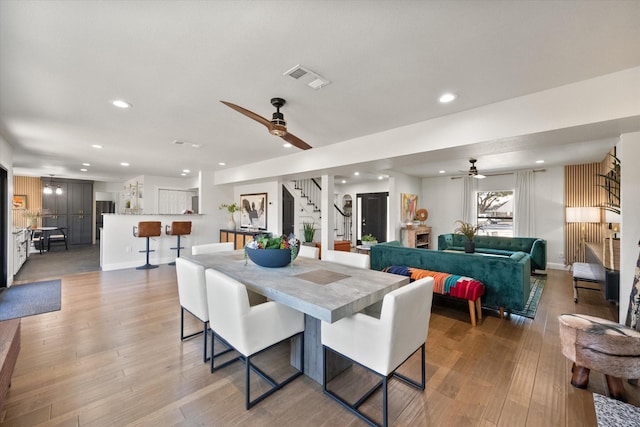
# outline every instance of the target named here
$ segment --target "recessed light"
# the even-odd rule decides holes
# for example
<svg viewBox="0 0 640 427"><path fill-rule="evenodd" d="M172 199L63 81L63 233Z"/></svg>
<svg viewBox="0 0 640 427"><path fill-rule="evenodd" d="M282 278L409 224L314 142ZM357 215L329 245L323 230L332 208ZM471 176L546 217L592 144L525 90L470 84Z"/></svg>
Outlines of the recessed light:
<svg viewBox="0 0 640 427"><path fill-rule="evenodd" d="M93 144L92 147L97 149L101 149L103 148L102 146L97 144Z"/></svg>
<svg viewBox="0 0 640 427"><path fill-rule="evenodd" d="M342 180L341 182L342 184L346 184L347 181L346 180Z"/></svg>
<svg viewBox="0 0 640 427"><path fill-rule="evenodd" d="M439 173L442 174L446 173L446 171L444 170L440 170Z"/></svg>
<svg viewBox="0 0 640 427"><path fill-rule="evenodd" d="M292 144L288 143L284 143L283 146L284 148L288 148L292 147Z"/></svg>
<svg viewBox="0 0 640 427"><path fill-rule="evenodd" d="M121 166L126 167L130 166L131 165L127 162L121 162L120 164Z"/></svg>
<svg viewBox="0 0 640 427"><path fill-rule="evenodd" d="M82 163L83 166L91 166L90 163Z"/></svg>
<svg viewBox="0 0 640 427"><path fill-rule="evenodd" d="M81 168L80 171L85 172L87 172L87 169L85 168Z"/></svg>
<svg viewBox="0 0 640 427"><path fill-rule="evenodd" d="M544 163L544 160L536 160L535 164L536 162L536 164L540 164Z"/></svg>
<svg viewBox="0 0 640 427"><path fill-rule="evenodd" d="M181 176L187 176L187 173L181 173Z"/></svg>
<svg viewBox="0 0 640 427"><path fill-rule="evenodd" d="M189 173L192 172L188 169L183 169L183 172L185 173Z"/></svg>
<svg viewBox="0 0 640 427"><path fill-rule="evenodd" d="M451 93L446 93L442 95L441 95L439 99L440 102L443 103L448 103L456 99L456 95Z"/></svg>
<svg viewBox="0 0 640 427"><path fill-rule="evenodd" d="M191 144L192 148L200 148L201 146L201 144L197 144L193 143L195 144Z"/></svg>
<svg viewBox="0 0 640 427"><path fill-rule="evenodd" d="M378 176L379 181L380 180L384 179L384 177L382 176Z"/></svg>
<svg viewBox="0 0 640 427"><path fill-rule="evenodd" d="M227 164L224 162L219 162L218 165L220 166L224 166Z"/></svg>
<svg viewBox="0 0 640 427"><path fill-rule="evenodd" d="M357 176L361 173L358 172L354 172L354 175Z"/></svg>
<svg viewBox="0 0 640 427"><path fill-rule="evenodd" d="M132 106L129 102L122 100L115 100L111 102L113 106L124 109L130 108Z"/></svg>

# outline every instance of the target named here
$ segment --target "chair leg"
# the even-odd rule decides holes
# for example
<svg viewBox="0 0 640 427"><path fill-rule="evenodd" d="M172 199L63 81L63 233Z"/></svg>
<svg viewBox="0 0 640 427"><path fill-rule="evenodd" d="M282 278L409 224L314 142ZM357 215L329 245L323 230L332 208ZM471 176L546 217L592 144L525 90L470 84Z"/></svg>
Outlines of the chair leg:
<svg viewBox="0 0 640 427"><path fill-rule="evenodd" d="M470 317L472 326L475 327L476 325L476 314L475 305L474 301L470 300L468 300L468 302Z"/></svg>
<svg viewBox="0 0 640 427"><path fill-rule="evenodd" d="M577 284L577 280L574 279L573 296L574 294L574 303L577 303L578 301L578 295Z"/></svg>
<svg viewBox="0 0 640 427"><path fill-rule="evenodd" d="M574 363L572 367L572 371L573 373L571 381L571 385L577 388L586 389L588 385L590 369L577 365Z"/></svg>
<svg viewBox="0 0 640 427"><path fill-rule="evenodd" d="M204 353L203 360L205 364L209 360L207 357L207 345L208 325L209 321L203 321L203 330L195 332L186 336L184 334L184 315L185 309L181 305L181 312L180 333L181 342L191 338L203 334L204 343L203 350Z"/></svg>
<svg viewBox="0 0 640 427"><path fill-rule="evenodd" d="M149 263L150 243L150 237L146 237L146 252L146 261L145 265L138 267L136 267L137 270L141 270L158 268L158 265L152 265Z"/></svg>
<svg viewBox="0 0 640 427"><path fill-rule="evenodd" d="M609 375L605 375L607 385L611 398L627 403L626 393L623 384L622 379L618 377L614 377Z"/></svg>

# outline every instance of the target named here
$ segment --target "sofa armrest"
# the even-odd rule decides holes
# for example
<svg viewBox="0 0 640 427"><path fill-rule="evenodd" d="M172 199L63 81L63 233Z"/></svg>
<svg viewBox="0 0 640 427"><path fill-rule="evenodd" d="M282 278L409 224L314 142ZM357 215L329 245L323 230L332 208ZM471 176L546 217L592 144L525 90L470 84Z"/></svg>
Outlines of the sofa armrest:
<svg viewBox="0 0 640 427"><path fill-rule="evenodd" d="M547 252L546 245L546 240L542 239L538 239L534 241L530 252L532 269L546 270L546 256Z"/></svg>
<svg viewBox="0 0 640 427"><path fill-rule="evenodd" d="M453 234L448 233L450 234L442 234L438 236L438 250L445 250L453 246Z"/></svg>

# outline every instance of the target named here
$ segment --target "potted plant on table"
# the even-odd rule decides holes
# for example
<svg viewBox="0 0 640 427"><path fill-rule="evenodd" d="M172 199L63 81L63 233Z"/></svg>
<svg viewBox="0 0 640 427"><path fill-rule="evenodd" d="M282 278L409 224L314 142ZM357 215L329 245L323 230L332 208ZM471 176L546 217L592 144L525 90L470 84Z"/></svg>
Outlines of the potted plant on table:
<svg viewBox="0 0 640 427"><path fill-rule="evenodd" d="M284 236L274 237L265 234L255 236L254 240L249 241L245 246L244 250L245 254L245 266L247 263L247 258L259 266L274 268L283 267L293 262L299 253L300 241L292 234L288 237Z"/></svg>
<svg viewBox="0 0 640 427"><path fill-rule="evenodd" d="M220 210L225 209L229 212L230 216L228 224L228 228L231 230L235 230L236 228L236 223L234 217L234 213L241 210L241 208L235 203L231 203L233 204L221 204L219 207Z"/></svg>
<svg viewBox="0 0 640 427"><path fill-rule="evenodd" d="M455 224L459 222L460 226L454 230L454 233L463 235L468 239L465 243L465 253L475 253L475 245L474 238L479 230L482 229L482 225L474 225L470 223L459 220L454 223Z"/></svg>
<svg viewBox="0 0 640 427"><path fill-rule="evenodd" d="M371 234L366 234L361 237L362 245L364 247L369 247L377 244L377 238Z"/></svg>

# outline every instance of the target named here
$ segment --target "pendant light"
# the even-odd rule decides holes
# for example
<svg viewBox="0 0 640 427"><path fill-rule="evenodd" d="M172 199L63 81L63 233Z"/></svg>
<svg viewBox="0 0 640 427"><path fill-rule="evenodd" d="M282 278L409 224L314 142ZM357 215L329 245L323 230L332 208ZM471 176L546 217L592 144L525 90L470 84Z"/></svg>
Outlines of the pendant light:
<svg viewBox="0 0 640 427"><path fill-rule="evenodd" d="M45 185L43 189L43 194L48 195L53 194L54 190L54 186L52 180L54 176L53 174L50 174L50 180L48 184L45 183ZM56 185L55 192L58 196L59 195L63 194L63 191L60 185Z"/></svg>

